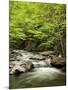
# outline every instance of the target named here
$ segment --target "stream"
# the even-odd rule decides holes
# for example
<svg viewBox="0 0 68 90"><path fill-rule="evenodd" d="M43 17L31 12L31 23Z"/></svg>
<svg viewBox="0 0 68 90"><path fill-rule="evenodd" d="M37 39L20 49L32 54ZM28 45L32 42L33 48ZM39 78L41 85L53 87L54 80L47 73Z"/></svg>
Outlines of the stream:
<svg viewBox="0 0 68 90"><path fill-rule="evenodd" d="M22 88L26 88L41 87L56 86L62 86L66 84L66 77L65 73L60 70L53 67L52 67L50 63L51 63L51 62L50 58L47 58L45 62L45 60L39 61L40 60L35 60L29 59L35 55L34 53L33 55L33 53L22 50L16 50L14 51L18 53L18 56L17 54L16 58L14 62L18 61L16 60L22 60L20 61L24 60L28 61L28 60L32 61L33 65L34 65L34 69L31 70L31 71L24 73L22 73L18 75L10 75L10 79L9 77L10 81L10 85L9 88L14 89Z"/></svg>

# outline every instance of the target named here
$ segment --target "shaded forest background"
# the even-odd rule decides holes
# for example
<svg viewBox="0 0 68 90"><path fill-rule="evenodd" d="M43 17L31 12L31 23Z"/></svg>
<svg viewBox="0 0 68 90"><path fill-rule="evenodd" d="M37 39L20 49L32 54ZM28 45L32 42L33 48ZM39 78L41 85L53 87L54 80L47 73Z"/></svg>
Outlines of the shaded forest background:
<svg viewBox="0 0 68 90"><path fill-rule="evenodd" d="M24 2L10 1L9 9L10 13L10 25L9 23L10 27L9 37L10 39L9 41L10 45L10 49L22 49L30 51L42 51L53 50L57 54L61 53L64 57L65 56L66 44L66 5L64 4L52 4L42 3L28 2Z"/></svg>

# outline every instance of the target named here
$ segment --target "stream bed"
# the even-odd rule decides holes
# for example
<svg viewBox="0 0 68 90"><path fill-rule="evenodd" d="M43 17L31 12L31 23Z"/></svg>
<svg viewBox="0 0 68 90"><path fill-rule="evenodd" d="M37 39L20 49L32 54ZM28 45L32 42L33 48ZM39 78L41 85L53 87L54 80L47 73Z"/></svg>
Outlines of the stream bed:
<svg viewBox="0 0 68 90"><path fill-rule="evenodd" d="M10 75L10 79L9 77L10 80L9 83L10 81L10 85L9 88L11 89L26 88L41 87L56 86L62 86L66 84L66 76L65 72L63 72L60 70L53 67L52 68L50 64L50 60L49 57L47 61L46 59L46 63L43 61L41 61L37 62L37 60L33 60L33 65L34 63L35 69L34 67L31 71L24 73L22 73L18 75ZM24 60L22 59L26 60L30 60L28 59L33 56L33 54L29 52L21 50L17 50L17 53L18 51L20 55L21 54L19 57L17 54L17 58L20 58L20 60Z"/></svg>

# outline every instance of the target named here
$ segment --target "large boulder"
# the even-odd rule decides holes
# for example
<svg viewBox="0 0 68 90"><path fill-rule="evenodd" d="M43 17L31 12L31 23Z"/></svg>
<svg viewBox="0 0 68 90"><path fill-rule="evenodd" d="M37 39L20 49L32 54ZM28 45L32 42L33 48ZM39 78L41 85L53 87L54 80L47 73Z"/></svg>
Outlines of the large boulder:
<svg viewBox="0 0 68 90"><path fill-rule="evenodd" d="M20 61L18 62L17 60L16 62L12 62L9 66L9 71L10 69L9 73L10 72L9 74L16 74L23 73L29 71L33 68L33 65L31 61Z"/></svg>
<svg viewBox="0 0 68 90"><path fill-rule="evenodd" d="M65 67L66 64L65 59L65 58L54 55L53 54L51 61L52 66L59 68Z"/></svg>

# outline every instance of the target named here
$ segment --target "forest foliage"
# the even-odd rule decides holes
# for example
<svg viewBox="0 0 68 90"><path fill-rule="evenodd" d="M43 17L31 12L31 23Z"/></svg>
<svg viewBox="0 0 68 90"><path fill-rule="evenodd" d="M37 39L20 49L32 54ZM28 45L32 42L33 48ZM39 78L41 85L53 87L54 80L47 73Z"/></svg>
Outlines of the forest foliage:
<svg viewBox="0 0 68 90"><path fill-rule="evenodd" d="M9 10L10 16L9 14L10 21L10 25L9 23L10 27L9 35L10 39L9 41L10 45L10 48L15 49L24 49L30 51L39 51L52 50L56 52L57 53L63 53L61 54L65 55L66 39L66 5L64 4L53 4L32 2L24 2L10 1Z"/></svg>

